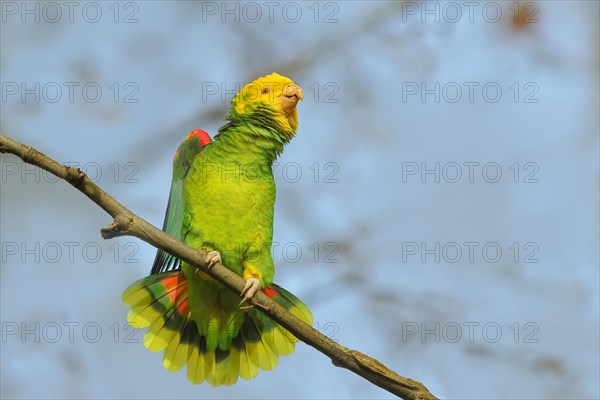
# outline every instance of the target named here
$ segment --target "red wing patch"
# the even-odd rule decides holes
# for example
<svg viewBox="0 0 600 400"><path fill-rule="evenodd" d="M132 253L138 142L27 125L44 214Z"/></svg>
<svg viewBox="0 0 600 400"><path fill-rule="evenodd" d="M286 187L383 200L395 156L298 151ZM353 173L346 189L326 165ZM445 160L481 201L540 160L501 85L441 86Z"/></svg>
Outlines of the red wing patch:
<svg viewBox="0 0 600 400"><path fill-rule="evenodd" d="M183 283L187 280L183 274L179 274L171 277L164 278L161 282L163 286L163 290L169 298L172 304L176 304L177 297L181 294L180 293L187 289L186 285Z"/></svg>
<svg viewBox="0 0 600 400"><path fill-rule="evenodd" d="M210 143L212 140L210 136L206 131L198 129L194 129L196 130L192 130L188 135L188 138L195 137L197 137L203 147Z"/></svg>
<svg viewBox="0 0 600 400"><path fill-rule="evenodd" d="M272 299L277 295L278 295L277 291L271 288L272 287L267 287L263 289L262 288L263 293L268 296L268 297Z"/></svg>

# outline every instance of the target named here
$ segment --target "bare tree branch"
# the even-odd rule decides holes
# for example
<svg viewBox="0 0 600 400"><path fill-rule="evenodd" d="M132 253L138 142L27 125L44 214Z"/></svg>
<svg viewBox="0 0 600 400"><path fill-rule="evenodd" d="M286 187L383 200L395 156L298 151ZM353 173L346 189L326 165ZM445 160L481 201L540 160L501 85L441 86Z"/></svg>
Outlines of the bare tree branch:
<svg viewBox="0 0 600 400"><path fill-rule="evenodd" d="M129 210L94 183L79 169L62 165L33 148L22 144L4 135L0 135L0 153L10 153L19 157L25 162L43 169L68 182L113 217L114 221L110 226L100 230L103 238L108 239L120 236L134 236L193 265L212 277L237 294L241 293L245 283L242 278L221 264L216 264L210 270L206 266L206 254L182 243L152 225ZM333 364L351 371L393 394L407 400L433 400L437 398L431 394L423 384L408 378L402 377L378 361L356 350L352 350L338 344L305 323L274 302L263 293L259 291L252 300L253 305L305 343L313 347L330 358Z"/></svg>

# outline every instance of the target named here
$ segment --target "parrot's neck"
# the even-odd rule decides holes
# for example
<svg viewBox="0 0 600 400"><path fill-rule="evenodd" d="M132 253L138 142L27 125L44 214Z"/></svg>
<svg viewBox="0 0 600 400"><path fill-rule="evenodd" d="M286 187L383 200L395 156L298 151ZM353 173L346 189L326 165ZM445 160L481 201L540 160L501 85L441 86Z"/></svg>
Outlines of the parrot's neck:
<svg viewBox="0 0 600 400"><path fill-rule="evenodd" d="M220 128L219 133L215 138L215 143L220 150L226 154L222 154L223 157L232 156L238 158L264 163L270 166L282 152L284 147L293 136L294 132L290 128L291 133L282 128L281 124L273 121L268 118L259 118L262 116L256 114L249 118L241 117L239 114L235 115L230 114L228 118L230 122Z"/></svg>
<svg viewBox="0 0 600 400"><path fill-rule="evenodd" d="M237 159L245 159L271 165L283 150L284 142L275 141L261 133L261 129L250 126L244 127L232 127L221 133L215 139L215 143L220 150L222 158L226 158L233 157Z"/></svg>

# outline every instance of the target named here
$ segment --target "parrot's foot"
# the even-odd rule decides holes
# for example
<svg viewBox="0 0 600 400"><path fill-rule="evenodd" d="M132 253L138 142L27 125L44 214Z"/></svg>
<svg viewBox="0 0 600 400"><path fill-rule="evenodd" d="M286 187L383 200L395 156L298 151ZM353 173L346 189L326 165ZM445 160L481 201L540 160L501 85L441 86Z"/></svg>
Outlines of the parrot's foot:
<svg viewBox="0 0 600 400"><path fill-rule="evenodd" d="M240 295L244 297L239 304L241 306L246 302L251 300L254 296L261 288L261 284L257 278L252 277L246 280L245 286ZM255 306L249 305L250 306L239 307L242 309L250 309Z"/></svg>
<svg viewBox="0 0 600 400"><path fill-rule="evenodd" d="M219 252L217 251L211 251L207 253L206 258L207 265L208 269L211 269L216 264L221 264L222 262L221 256Z"/></svg>

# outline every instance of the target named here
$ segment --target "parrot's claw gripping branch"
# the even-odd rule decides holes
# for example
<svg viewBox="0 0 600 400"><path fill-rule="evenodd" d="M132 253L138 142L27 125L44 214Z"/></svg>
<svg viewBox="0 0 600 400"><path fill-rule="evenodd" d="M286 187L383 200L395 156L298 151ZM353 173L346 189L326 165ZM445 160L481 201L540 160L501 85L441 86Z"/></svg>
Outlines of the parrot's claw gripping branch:
<svg viewBox="0 0 600 400"><path fill-rule="evenodd" d="M114 221L112 225L102 230L103 237L108 238L125 235L134 236L200 269L235 293L251 291L245 287L249 284L238 275L220 263L214 263L210 269L206 260L207 253L199 251L188 246L155 227L123 206L89 179L83 172L62 165L32 148L0 134L0 153L12 153L28 163L39 167L68 182L113 217ZM329 357L335 365L349 370L398 397L408 400L438 400L423 384L408 378L402 377L379 362L355 350L348 349L333 341L274 302L258 287L251 299L252 304L270 318L286 329L297 338Z"/></svg>
<svg viewBox="0 0 600 400"><path fill-rule="evenodd" d="M239 304L241 307L245 303L251 301L256 294L261 288L260 281L256 278L253 277L248 279L247 278L244 288L240 294L243 298ZM239 308L246 309L250 309L254 306L250 304L250 305Z"/></svg>
<svg viewBox="0 0 600 400"><path fill-rule="evenodd" d="M215 265L220 264L222 263L221 254L217 251L211 251L206 254L206 258L207 268L210 269Z"/></svg>

